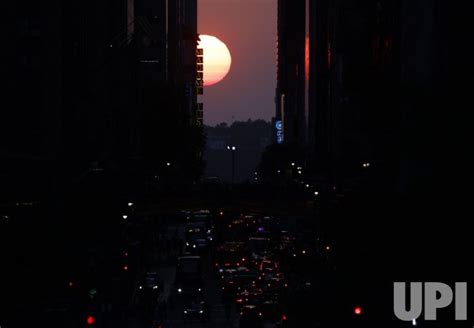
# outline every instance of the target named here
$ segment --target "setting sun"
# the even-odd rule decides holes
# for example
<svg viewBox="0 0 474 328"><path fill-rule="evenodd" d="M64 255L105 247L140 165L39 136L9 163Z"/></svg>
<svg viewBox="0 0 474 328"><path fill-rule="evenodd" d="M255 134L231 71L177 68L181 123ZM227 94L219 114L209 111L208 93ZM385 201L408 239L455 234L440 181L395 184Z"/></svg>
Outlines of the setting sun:
<svg viewBox="0 0 474 328"><path fill-rule="evenodd" d="M200 41L198 47L204 49L204 86L212 86L222 81L226 77L230 70L232 60L230 52L226 45L216 37L207 35L200 35Z"/></svg>

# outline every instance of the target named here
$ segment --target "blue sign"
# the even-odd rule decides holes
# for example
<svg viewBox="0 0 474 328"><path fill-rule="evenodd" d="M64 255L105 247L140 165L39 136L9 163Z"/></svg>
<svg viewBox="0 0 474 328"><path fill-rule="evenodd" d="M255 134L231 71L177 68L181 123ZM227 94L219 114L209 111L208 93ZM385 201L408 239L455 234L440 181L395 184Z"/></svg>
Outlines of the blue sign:
<svg viewBox="0 0 474 328"><path fill-rule="evenodd" d="M280 131L282 130L282 122L283 121L279 120L275 122L275 128Z"/></svg>
<svg viewBox="0 0 474 328"><path fill-rule="evenodd" d="M283 129L282 122L283 121L279 120L275 122L275 127L277 131L277 142L278 144L282 144L283 142Z"/></svg>

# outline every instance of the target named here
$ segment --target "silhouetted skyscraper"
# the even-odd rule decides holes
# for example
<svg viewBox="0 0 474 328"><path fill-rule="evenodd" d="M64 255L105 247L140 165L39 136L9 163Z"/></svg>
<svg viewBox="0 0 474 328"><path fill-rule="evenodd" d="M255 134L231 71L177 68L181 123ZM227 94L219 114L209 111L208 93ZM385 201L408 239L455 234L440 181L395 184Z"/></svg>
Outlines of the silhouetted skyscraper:
<svg viewBox="0 0 474 328"><path fill-rule="evenodd" d="M306 137L305 126L305 76L305 53L306 37L305 33L306 29L305 20L305 0L279 0L278 5L277 75L276 106L276 120L282 122L283 142L288 143L304 143Z"/></svg>

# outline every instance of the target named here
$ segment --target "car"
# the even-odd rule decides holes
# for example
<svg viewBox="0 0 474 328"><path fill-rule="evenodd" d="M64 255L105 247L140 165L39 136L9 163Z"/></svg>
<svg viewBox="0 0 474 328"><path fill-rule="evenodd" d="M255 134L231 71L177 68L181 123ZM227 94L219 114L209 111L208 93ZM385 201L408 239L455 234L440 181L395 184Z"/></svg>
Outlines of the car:
<svg viewBox="0 0 474 328"><path fill-rule="evenodd" d="M205 222L193 222L187 224L185 229L186 233L186 240L185 244L187 252L194 253L207 250L209 242L209 235L210 229L207 229Z"/></svg>
<svg viewBox="0 0 474 328"><path fill-rule="evenodd" d="M240 315L239 322L241 328L263 328L263 313L258 305L249 304L241 307L239 311L239 317Z"/></svg>
<svg viewBox="0 0 474 328"><path fill-rule="evenodd" d="M271 247L271 240L268 238L256 238L252 237L248 239L248 241L247 246L253 260L258 261L262 260L269 257L271 254L272 256Z"/></svg>
<svg viewBox="0 0 474 328"><path fill-rule="evenodd" d="M217 248L216 253L214 259L214 268L217 273L221 274L225 270L232 269L236 269L242 266L246 266L248 259L245 252L244 243L238 242L228 242Z"/></svg>
<svg viewBox="0 0 474 328"><path fill-rule="evenodd" d="M268 321L275 323L285 321L287 320L287 316L283 310L282 306L278 300L269 299L262 302L260 306L263 320Z"/></svg>
<svg viewBox="0 0 474 328"><path fill-rule="evenodd" d="M175 289L178 296L202 294L203 290L201 256L183 256L178 258L177 263L176 275L175 280Z"/></svg>
<svg viewBox="0 0 474 328"><path fill-rule="evenodd" d="M237 306L242 306L250 304L254 304L254 305L263 303L264 297L265 299L264 290L260 288L255 288L257 287L249 285L247 286L243 286L240 291L237 291L235 298L235 302Z"/></svg>
<svg viewBox="0 0 474 328"><path fill-rule="evenodd" d="M138 290L145 293L150 292L158 294L158 293L163 291L163 282L157 272L149 271L151 272L146 272L139 285Z"/></svg>
<svg viewBox="0 0 474 328"><path fill-rule="evenodd" d="M224 292L224 296L232 296L236 293L245 289L245 288L250 289L256 284L257 280L257 275L254 271L247 269L247 271L243 271L241 270L237 271L230 275L225 277L222 284L222 291Z"/></svg>
<svg viewBox="0 0 474 328"><path fill-rule="evenodd" d="M183 310L183 316L185 321L199 321L203 322L207 321L209 317L209 313L207 305L205 301L199 298L195 298L188 302L186 303Z"/></svg>

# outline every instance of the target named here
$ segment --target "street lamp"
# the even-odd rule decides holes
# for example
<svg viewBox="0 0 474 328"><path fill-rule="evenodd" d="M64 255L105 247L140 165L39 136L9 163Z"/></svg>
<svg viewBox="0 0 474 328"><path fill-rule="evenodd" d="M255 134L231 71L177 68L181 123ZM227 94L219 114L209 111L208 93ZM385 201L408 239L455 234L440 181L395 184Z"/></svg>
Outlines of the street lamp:
<svg viewBox="0 0 474 328"><path fill-rule="evenodd" d="M233 188L234 183L235 171L235 152L237 148L237 147L232 145L228 145L227 148L228 151L231 151L232 156L231 177L231 185Z"/></svg>

